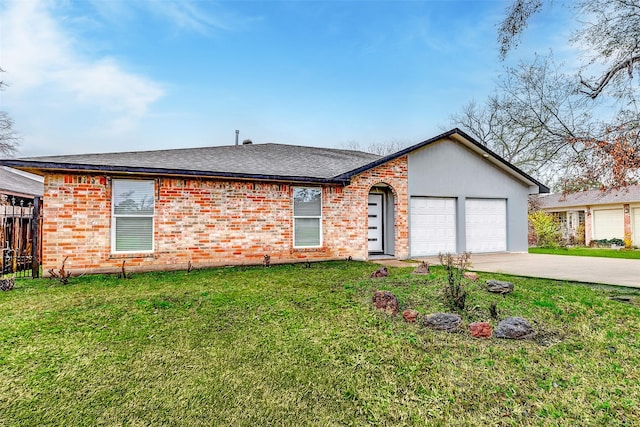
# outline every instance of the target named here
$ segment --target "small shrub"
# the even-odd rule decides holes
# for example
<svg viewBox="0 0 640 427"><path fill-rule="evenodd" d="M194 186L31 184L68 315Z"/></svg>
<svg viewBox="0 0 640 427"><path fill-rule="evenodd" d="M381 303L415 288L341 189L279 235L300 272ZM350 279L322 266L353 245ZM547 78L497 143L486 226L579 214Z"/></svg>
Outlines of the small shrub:
<svg viewBox="0 0 640 427"><path fill-rule="evenodd" d="M591 242L591 246L594 247L598 247L607 248L612 246L613 245L623 247L621 246L625 246L625 242L623 239L617 238L614 238L610 239L604 239L592 240Z"/></svg>
<svg viewBox="0 0 640 427"><path fill-rule="evenodd" d="M57 273L53 268L49 270L48 271L49 274L51 279L55 279L59 281L61 284L65 285L69 283L69 279L71 275L71 272L65 270L65 264L68 258L68 255L63 261L60 269L59 269Z"/></svg>
<svg viewBox="0 0 640 427"><path fill-rule="evenodd" d="M497 304L496 302L492 302L489 307L489 311L491 316L494 320L497 320L498 318L498 313Z"/></svg>
<svg viewBox="0 0 640 427"><path fill-rule="evenodd" d="M449 253L443 254L439 254L439 258L440 262L445 269L447 274L447 280L443 291L446 304L453 310L465 310L466 294L463 282L465 270L469 267L471 255L469 252L465 252L458 257Z"/></svg>
<svg viewBox="0 0 640 427"><path fill-rule="evenodd" d="M561 239L561 234L559 225L556 219L551 215L543 211L537 211L529 214L528 218L532 225L537 238L537 247L550 247L555 248L559 247Z"/></svg>
<svg viewBox="0 0 640 427"><path fill-rule="evenodd" d="M131 279L132 277L132 273L127 273L125 269L125 266L126 260L123 260L121 268L121 272L117 275L118 278L127 279Z"/></svg>

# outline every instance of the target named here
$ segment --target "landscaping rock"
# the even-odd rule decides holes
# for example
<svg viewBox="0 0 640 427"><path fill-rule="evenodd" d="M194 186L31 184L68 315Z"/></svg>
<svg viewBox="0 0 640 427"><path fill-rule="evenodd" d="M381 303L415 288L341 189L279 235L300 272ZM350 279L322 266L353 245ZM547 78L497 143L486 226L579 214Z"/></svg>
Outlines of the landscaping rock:
<svg viewBox="0 0 640 427"><path fill-rule="evenodd" d="M396 315L398 312L398 301L395 295L388 291L383 291L379 290L375 292L372 300L374 305L376 309L383 310L388 314L392 315Z"/></svg>
<svg viewBox="0 0 640 427"><path fill-rule="evenodd" d="M478 281L479 277L478 277L477 273L473 272L464 272L463 277L467 279L476 282L474 281Z"/></svg>
<svg viewBox="0 0 640 427"><path fill-rule="evenodd" d="M526 339L534 337L536 335L536 331L532 327L527 320L519 317L511 317L505 319L497 325L494 335L498 338L513 339Z"/></svg>
<svg viewBox="0 0 640 427"><path fill-rule="evenodd" d="M372 273L370 277L373 278L385 277L390 276L386 267L382 267Z"/></svg>
<svg viewBox="0 0 640 427"><path fill-rule="evenodd" d="M479 338L490 338L492 334L492 329L491 325L487 322L475 322L470 325L470 332L472 337Z"/></svg>
<svg viewBox="0 0 640 427"><path fill-rule="evenodd" d="M9 277L11 278L0 279L0 290L3 291L8 291L13 289L15 284L15 280L13 277Z"/></svg>
<svg viewBox="0 0 640 427"><path fill-rule="evenodd" d="M413 274L430 274L430 270L429 265L427 262L423 262L418 266L416 267L412 273Z"/></svg>
<svg viewBox="0 0 640 427"><path fill-rule="evenodd" d="M419 313L415 310L411 309L407 309L403 311L403 317L406 322L410 323L414 323Z"/></svg>
<svg viewBox="0 0 640 427"><path fill-rule="evenodd" d="M494 293L505 294L513 292L514 286L511 282L502 281L494 280L487 280L486 282L488 291Z"/></svg>
<svg viewBox="0 0 640 427"><path fill-rule="evenodd" d="M423 321L423 325L431 329L440 330L448 332L456 332L460 325L462 320L460 316L456 314L448 313L437 313L426 317Z"/></svg>

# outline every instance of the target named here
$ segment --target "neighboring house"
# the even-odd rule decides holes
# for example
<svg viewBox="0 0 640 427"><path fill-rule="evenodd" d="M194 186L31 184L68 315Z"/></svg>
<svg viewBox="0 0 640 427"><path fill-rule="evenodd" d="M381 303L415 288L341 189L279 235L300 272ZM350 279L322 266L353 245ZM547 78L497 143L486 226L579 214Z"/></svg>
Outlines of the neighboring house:
<svg viewBox="0 0 640 427"><path fill-rule="evenodd" d="M12 271L25 269L26 257L31 256L32 246L32 231L31 223L33 215L34 198L43 196L44 190L43 177L7 167L0 166L0 275Z"/></svg>
<svg viewBox="0 0 640 427"><path fill-rule="evenodd" d="M584 232L584 242L587 246L594 240L627 239L633 246L640 246L640 185L635 185L616 190L603 191L598 189L566 194L547 194L539 197L539 205L541 209L552 214L559 220L564 237L581 239Z"/></svg>
<svg viewBox="0 0 640 427"><path fill-rule="evenodd" d="M0 166L0 205L28 206L29 204L33 204L33 198L42 196L44 192L44 188L43 177L7 167Z"/></svg>
<svg viewBox="0 0 640 427"><path fill-rule="evenodd" d="M43 256L43 270L58 268L67 257L67 269L95 272L116 271L125 261L127 268L142 270L249 264L258 264L269 254L272 263L340 259L364 260L381 254L402 259L446 252L527 251L527 195L548 192L547 188L458 129L453 130L385 157L354 151L274 144L260 144L139 152L38 157L0 161L0 163L45 176Z"/></svg>

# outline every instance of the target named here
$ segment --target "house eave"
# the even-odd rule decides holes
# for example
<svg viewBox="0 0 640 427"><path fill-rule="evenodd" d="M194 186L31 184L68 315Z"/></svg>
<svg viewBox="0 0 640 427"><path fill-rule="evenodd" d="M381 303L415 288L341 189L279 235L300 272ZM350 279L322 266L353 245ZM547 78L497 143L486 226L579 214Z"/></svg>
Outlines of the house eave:
<svg viewBox="0 0 640 427"><path fill-rule="evenodd" d="M255 174L213 171L186 170L180 169L135 167L121 166L42 162L14 160L0 160L0 164L42 176L48 173L54 172L67 173L71 172L76 173L108 174L119 175L148 176L185 177L250 181L264 181L300 184L333 185L344 186L350 184L350 179L339 177L326 178L320 177Z"/></svg>

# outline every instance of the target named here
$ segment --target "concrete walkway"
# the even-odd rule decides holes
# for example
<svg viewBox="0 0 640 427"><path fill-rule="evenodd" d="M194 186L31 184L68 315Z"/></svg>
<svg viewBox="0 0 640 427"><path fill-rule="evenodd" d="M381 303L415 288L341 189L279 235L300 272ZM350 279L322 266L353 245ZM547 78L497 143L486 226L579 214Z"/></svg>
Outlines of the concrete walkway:
<svg viewBox="0 0 640 427"><path fill-rule="evenodd" d="M545 278L590 283L604 284L640 288L640 260L555 255L520 253L501 253L499 254L473 254L471 258L472 266L468 269L472 271L501 273L520 276ZM429 258L428 262L439 265L439 260L435 258Z"/></svg>
<svg viewBox="0 0 640 427"><path fill-rule="evenodd" d="M497 254L473 254L471 258L472 265L468 270L483 272L501 273L519 276L545 278L552 279L640 288L640 260L555 255L520 253L501 253ZM371 261L384 265L396 267L416 267L422 259L409 262L392 259L375 259ZM432 265L438 265L440 260L436 257L423 258Z"/></svg>

